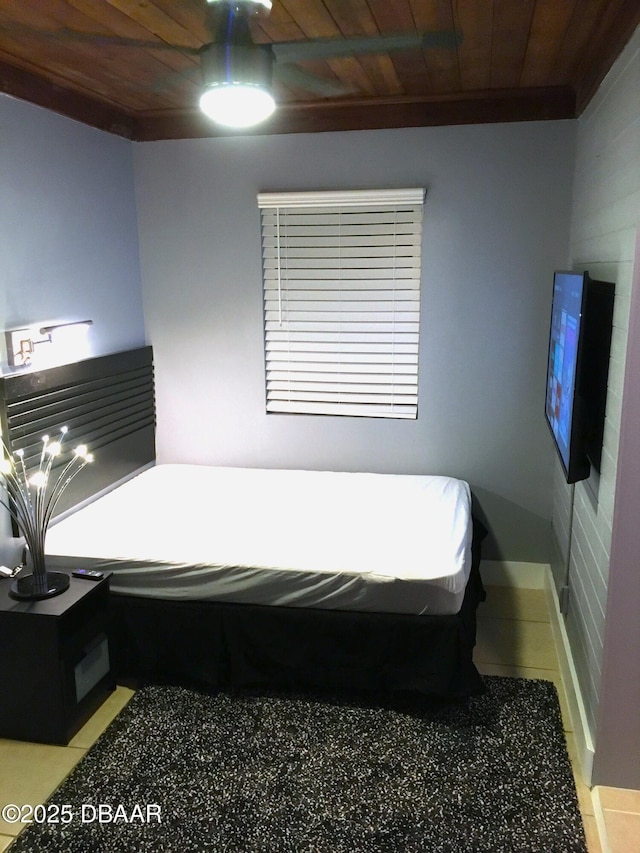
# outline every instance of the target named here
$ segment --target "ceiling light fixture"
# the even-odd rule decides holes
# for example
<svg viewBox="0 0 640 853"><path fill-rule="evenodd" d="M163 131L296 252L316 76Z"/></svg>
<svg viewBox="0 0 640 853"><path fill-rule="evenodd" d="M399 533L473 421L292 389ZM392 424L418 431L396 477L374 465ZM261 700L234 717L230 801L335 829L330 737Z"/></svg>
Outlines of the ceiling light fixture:
<svg viewBox="0 0 640 853"><path fill-rule="evenodd" d="M200 107L207 116L222 125L234 128L247 128L264 121L274 112L276 104L272 92L272 77L274 57L270 44L254 44L249 27L249 17L258 7L271 8L271 0L213 0L209 0L212 31L215 35L213 43L204 46L200 53L204 88L200 100Z"/></svg>
<svg viewBox="0 0 640 853"><path fill-rule="evenodd" d="M275 110L275 101L268 88L254 83L225 82L209 84L205 89L200 99L200 108L208 117L218 123L231 128L243 128L253 126L267 119Z"/></svg>

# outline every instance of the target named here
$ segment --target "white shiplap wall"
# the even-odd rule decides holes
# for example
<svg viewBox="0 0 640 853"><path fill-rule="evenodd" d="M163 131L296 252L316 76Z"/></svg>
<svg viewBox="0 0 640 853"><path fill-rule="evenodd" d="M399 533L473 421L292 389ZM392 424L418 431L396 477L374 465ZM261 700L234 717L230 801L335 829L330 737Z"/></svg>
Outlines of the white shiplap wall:
<svg viewBox="0 0 640 853"><path fill-rule="evenodd" d="M571 491L558 471L554 482L553 527L557 548L561 554L570 554L569 582L570 598L567 628L591 734L595 734L599 700L610 549L626 347L636 235L640 220L640 33L638 29L579 121L573 199L571 237L571 258L574 269L588 269L593 278L615 282L616 294L601 478L577 484L571 512Z"/></svg>

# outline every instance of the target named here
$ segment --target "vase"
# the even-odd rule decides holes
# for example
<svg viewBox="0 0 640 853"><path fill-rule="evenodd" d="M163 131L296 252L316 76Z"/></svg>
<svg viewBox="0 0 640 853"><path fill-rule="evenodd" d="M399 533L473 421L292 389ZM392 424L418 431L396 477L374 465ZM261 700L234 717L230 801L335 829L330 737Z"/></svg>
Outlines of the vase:
<svg viewBox="0 0 640 853"><path fill-rule="evenodd" d="M46 566L44 548L44 532L42 536L33 537L33 541L27 541L27 546L29 550L32 572L26 575L22 573L14 580L10 587L9 594L12 598L20 600L39 600L55 596L65 591L70 585L70 579L68 573L47 571Z"/></svg>

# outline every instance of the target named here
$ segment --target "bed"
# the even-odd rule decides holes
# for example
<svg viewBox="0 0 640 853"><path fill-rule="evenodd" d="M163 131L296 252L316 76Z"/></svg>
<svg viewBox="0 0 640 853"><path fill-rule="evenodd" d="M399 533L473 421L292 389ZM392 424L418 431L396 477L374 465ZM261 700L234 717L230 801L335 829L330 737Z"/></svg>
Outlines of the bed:
<svg viewBox="0 0 640 853"><path fill-rule="evenodd" d="M169 681L215 689L222 687L351 690L395 693L408 691L457 699L481 690L481 681L472 660L478 603L484 596L478 567L483 530L472 516L472 497L467 482L448 477L155 464L152 350L147 347L72 365L0 379L3 429L14 449L36 446L42 431L68 424L71 442L89 443L96 458L90 478L78 477L60 517L48 531L46 549L49 569L91 568L110 573L110 653L119 678Z"/></svg>

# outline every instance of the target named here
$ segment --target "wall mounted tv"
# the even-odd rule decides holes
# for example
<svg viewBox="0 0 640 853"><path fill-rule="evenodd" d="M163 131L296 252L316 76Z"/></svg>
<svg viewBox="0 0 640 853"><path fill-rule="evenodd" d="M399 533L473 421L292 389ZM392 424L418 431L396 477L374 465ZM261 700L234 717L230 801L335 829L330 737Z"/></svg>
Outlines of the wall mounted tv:
<svg viewBox="0 0 640 853"><path fill-rule="evenodd" d="M554 277L546 389L545 413L568 484L589 478L592 467L600 471L604 426L613 314L614 284L591 279L588 273L556 271Z"/></svg>

